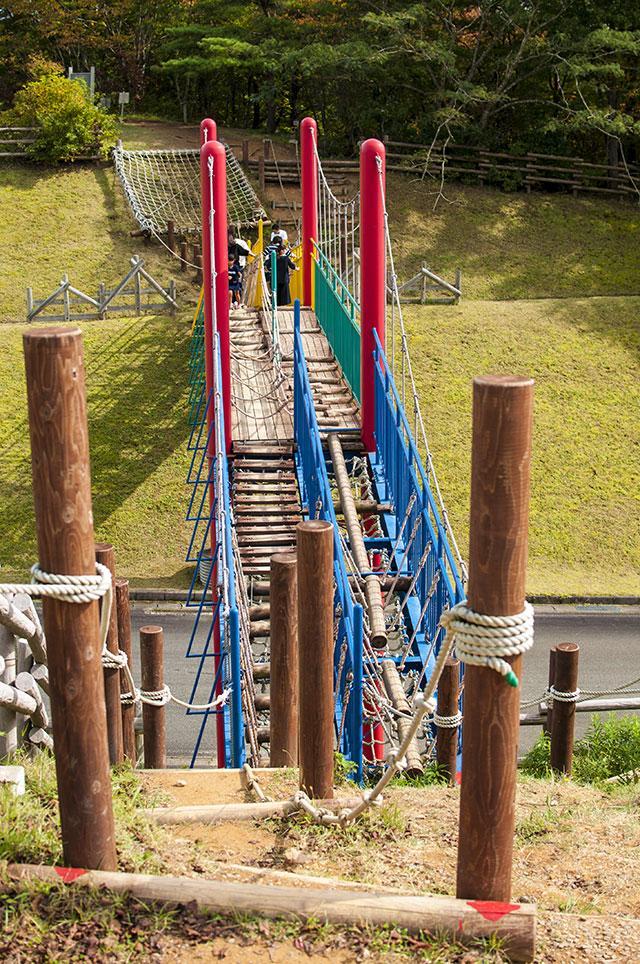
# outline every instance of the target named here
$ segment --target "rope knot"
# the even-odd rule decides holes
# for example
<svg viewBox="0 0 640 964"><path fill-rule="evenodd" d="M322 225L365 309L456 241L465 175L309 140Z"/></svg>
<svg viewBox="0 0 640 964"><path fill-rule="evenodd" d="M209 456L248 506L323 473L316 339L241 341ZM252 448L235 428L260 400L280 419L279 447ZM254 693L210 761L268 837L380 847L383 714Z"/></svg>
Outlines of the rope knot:
<svg viewBox="0 0 640 964"><path fill-rule="evenodd" d="M498 616L476 613L464 603L459 604L442 614L440 624L445 628L447 637L455 642L456 655L463 663L491 668L502 675L510 686L517 687L519 683L517 676L505 657L520 655L528 651L534 643L534 615L532 606L526 602L523 611L519 614L504 616Z"/></svg>

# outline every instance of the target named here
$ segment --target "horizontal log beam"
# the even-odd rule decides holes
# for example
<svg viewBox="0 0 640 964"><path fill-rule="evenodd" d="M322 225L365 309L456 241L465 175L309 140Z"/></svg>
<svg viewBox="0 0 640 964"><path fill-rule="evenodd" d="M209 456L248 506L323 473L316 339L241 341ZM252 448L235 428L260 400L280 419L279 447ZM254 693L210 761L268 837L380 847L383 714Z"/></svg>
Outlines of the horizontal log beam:
<svg viewBox="0 0 640 964"><path fill-rule="evenodd" d="M64 868L9 864L6 877L14 884L26 885L35 880L56 883L67 880L67 886L106 889L114 893L129 894L139 900L185 905L195 902L198 909L220 914L255 914L270 918L285 918L297 920L319 919L335 925L366 927L398 927L415 934L422 932L447 935L453 940L469 944L496 935L503 943L505 954L513 961L531 961L535 954L536 907L531 904L499 904L442 897L403 895L319 888L285 887L192 878L97 871L74 872L66 876Z"/></svg>

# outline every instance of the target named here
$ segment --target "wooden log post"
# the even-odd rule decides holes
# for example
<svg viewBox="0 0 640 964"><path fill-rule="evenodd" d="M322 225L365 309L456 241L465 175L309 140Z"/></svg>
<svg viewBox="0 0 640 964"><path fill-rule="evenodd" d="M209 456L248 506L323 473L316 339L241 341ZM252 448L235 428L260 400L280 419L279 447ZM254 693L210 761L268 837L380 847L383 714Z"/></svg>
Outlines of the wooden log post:
<svg viewBox="0 0 640 964"><path fill-rule="evenodd" d="M167 244L172 253L175 253L175 222L171 219L167 221Z"/></svg>
<svg viewBox="0 0 640 964"><path fill-rule="evenodd" d="M474 378L468 606L476 612L488 615L516 615L524 609L528 534L533 388L533 379L508 376ZM457 897L508 902L511 895L512 855L515 824L515 788L519 725L520 686L510 686L501 674L488 667L467 665L465 675L462 773L457 875ZM521 680L522 656L506 659Z"/></svg>
<svg viewBox="0 0 640 964"><path fill-rule="evenodd" d="M575 699L554 699L551 732L551 769L570 776L572 770L575 724L576 704ZM555 650L555 668L553 688L561 694L573 694L577 692L578 682L579 646L573 643L558 644Z"/></svg>
<svg viewBox="0 0 640 964"><path fill-rule="evenodd" d="M297 593L299 649L303 656L299 664L299 688L300 718L299 741L300 787L312 797L328 799L333 797L334 708L333 703L333 531L331 523L323 520L311 520L297 524L298 589Z"/></svg>
<svg viewBox="0 0 640 964"><path fill-rule="evenodd" d="M243 139L242 144L242 164L248 167L249 163L249 139Z"/></svg>
<svg viewBox="0 0 640 964"><path fill-rule="evenodd" d="M263 157L265 161L272 159L271 140L267 138L263 138Z"/></svg>
<svg viewBox="0 0 640 964"><path fill-rule="evenodd" d="M196 272L195 279L197 284L202 285L203 279L203 260L202 255L198 254L195 258Z"/></svg>
<svg viewBox="0 0 640 964"><path fill-rule="evenodd" d="M260 157L258 164L258 171L259 189L261 193L264 193L266 184L265 179L265 164L264 157Z"/></svg>
<svg viewBox="0 0 640 964"><path fill-rule="evenodd" d="M141 676L141 690L147 692L157 692L162 690L164 685L164 643L162 627L150 625L140 628ZM166 769L166 716L165 707L143 703L144 768Z"/></svg>
<svg viewBox="0 0 640 964"><path fill-rule="evenodd" d="M118 635L120 649L126 654L130 670L133 674L129 585L128 579L118 578L115 583L115 604L117 617ZM121 708L123 739L123 749L124 757L135 767L137 758L135 740L135 705L131 703L122 703ZM130 688L125 673L120 674L121 693L129 693Z"/></svg>
<svg viewBox="0 0 640 964"><path fill-rule="evenodd" d="M104 677L105 700L107 716L107 729L110 764L116 765L122 762L124 758L121 707L120 696L121 691L120 670L104 667L103 671ZM111 574L113 587L115 587L115 554L113 545L106 543L96 543L96 561L107 567ZM117 654L119 650L117 616L115 594L114 589L109 621L109 628L106 643L108 651L113 654Z"/></svg>
<svg viewBox="0 0 640 964"><path fill-rule="evenodd" d="M116 869L116 858L107 736L98 602L71 603L49 598L43 601L44 628L46 633L53 732L64 859L67 865L84 868ZM24 334L24 345L39 565L47 572L74 575L94 574L95 560L82 336L79 329L41 328Z"/></svg>
<svg viewBox="0 0 640 964"><path fill-rule="evenodd" d="M181 273L186 273L188 266L188 248L187 241L183 239L180 243L180 269Z"/></svg>
<svg viewBox="0 0 640 964"><path fill-rule="evenodd" d="M296 553L275 553L271 558L270 598L271 681L270 686L270 767L289 767L298 765L298 736L299 716L298 683L299 670L297 592L297 560Z"/></svg>
<svg viewBox="0 0 640 964"><path fill-rule="evenodd" d="M457 716L459 709L460 671L460 663L458 659L453 657L447 657L438 685L437 696L437 717L449 718ZM452 786L455 782L457 767L458 738L459 727L447 726L437 726L436 753L437 762Z"/></svg>
<svg viewBox="0 0 640 964"><path fill-rule="evenodd" d="M555 647L552 647L549 652L548 683L548 690L555 684L555 657L556 651ZM550 736L552 727L553 707L553 701L549 697L546 702L547 706L547 710L543 726L543 732Z"/></svg>
<svg viewBox="0 0 640 964"><path fill-rule="evenodd" d="M10 704L0 702L0 761L15 753L18 747L18 728L15 710ZM9 687L16 678L16 653L14 636L8 628L0 623L0 658L2 658L3 665L0 671L0 682Z"/></svg>

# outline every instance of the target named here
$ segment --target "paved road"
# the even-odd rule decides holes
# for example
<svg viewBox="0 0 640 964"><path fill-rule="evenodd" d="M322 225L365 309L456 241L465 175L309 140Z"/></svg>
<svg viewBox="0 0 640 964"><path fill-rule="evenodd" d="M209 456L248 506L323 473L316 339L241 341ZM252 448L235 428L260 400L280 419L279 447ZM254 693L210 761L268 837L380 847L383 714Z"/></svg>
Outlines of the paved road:
<svg viewBox="0 0 640 964"><path fill-rule="evenodd" d="M523 700L540 696L546 687L549 649L559 642L575 642L581 644L580 677L583 689L606 689L640 674L640 607L557 607L547 606L536 609L536 645L525 658ZM134 640L141 625L153 623L163 626L165 633L165 671L167 681L176 695L185 699L189 697L198 666L198 660L184 658L193 620L192 614L164 604L159 605L136 603L133 610ZM184 763L190 758L201 718L186 715L181 708L171 704L168 710L168 754L171 764ZM214 721L210 718L197 765L215 765L213 757ZM523 750L532 744L540 733L539 727L522 727L521 746ZM578 733L583 733L589 723L589 713L578 716ZM198 691L197 698L204 703L208 695L205 684Z"/></svg>

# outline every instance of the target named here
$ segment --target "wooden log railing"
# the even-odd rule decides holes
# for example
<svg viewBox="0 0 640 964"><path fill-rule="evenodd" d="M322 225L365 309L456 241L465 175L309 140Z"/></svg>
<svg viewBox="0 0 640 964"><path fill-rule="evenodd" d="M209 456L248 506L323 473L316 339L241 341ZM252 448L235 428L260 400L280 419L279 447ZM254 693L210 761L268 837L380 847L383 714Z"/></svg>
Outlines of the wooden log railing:
<svg viewBox="0 0 640 964"><path fill-rule="evenodd" d="M494 183L500 185L507 183L514 188L522 188L530 193L533 188L558 190L564 188L576 196L580 193L602 193L630 199L640 197L640 165L629 164L613 168L605 162L597 163L574 156L531 152L516 154L505 151L494 151L476 146L451 144L446 147L437 142L431 145L386 140L387 171L440 177L443 166L447 176L473 178L481 185ZM278 180L293 184L299 182L297 161L293 159L279 159L277 163L273 160L262 157L248 160L248 168L257 170L260 165L263 180L269 183ZM358 170L358 160L346 158L342 159L323 160L323 169L334 179L356 177Z"/></svg>

